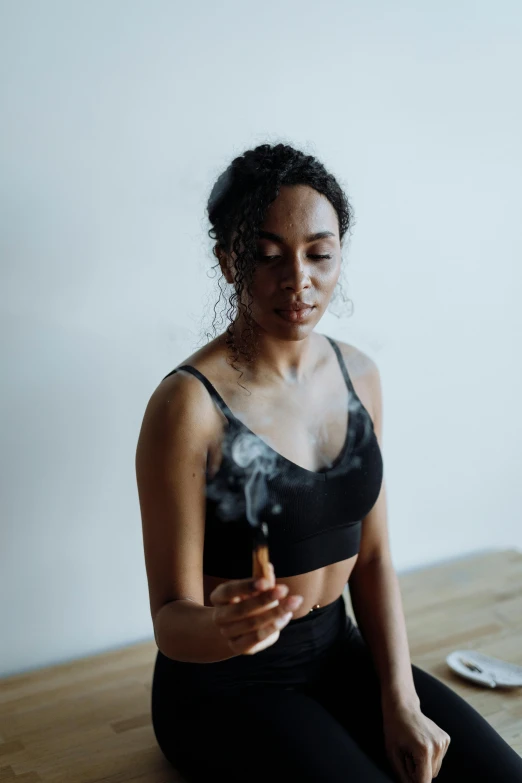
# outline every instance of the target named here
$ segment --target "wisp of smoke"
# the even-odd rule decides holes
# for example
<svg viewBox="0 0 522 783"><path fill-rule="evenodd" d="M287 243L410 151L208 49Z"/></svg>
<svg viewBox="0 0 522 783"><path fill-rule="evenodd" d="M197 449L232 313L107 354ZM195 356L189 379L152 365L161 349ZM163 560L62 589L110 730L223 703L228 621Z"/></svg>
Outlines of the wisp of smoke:
<svg viewBox="0 0 522 783"><path fill-rule="evenodd" d="M266 478L274 475L276 468L276 454L259 438L252 433L242 432L237 435L232 444L231 453L233 459L237 465L246 470L247 478L244 487L246 506L246 515L249 523L254 527L259 525L258 515L267 498Z"/></svg>

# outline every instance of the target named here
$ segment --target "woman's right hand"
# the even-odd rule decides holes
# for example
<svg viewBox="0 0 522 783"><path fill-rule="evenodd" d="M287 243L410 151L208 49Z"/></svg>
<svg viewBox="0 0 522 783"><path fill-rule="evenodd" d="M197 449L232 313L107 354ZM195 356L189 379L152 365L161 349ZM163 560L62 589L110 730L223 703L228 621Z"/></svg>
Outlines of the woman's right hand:
<svg viewBox="0 0 522 783"><path fill-rule="evenodd" d="M283 584L275 584L273 567L271 563L271 579L265 581L265 586L258 586L259 580L250 579L232 580L219 584L209 596L210 600L214 607L213 620L227 641L230 648L236 655L247 654L254 654L274 644L279 637L281 629L285 627L292 617L294 612L302 603L303 597L299 595L288 596L288 587Z"/></svg>

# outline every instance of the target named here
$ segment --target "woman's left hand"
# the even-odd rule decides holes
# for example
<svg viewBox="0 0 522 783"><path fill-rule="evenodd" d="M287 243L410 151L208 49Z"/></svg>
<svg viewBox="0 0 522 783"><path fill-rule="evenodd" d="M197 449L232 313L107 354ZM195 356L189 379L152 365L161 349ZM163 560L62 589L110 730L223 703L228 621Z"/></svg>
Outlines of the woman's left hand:
<svg viewBox="0 0 522 783"><path fill-rule="evenodd" d="M437 777L451 740L448 734L422 713L419 706L383 705L383 725L387 755L401 783L431 783L432 779Z"/></svg>

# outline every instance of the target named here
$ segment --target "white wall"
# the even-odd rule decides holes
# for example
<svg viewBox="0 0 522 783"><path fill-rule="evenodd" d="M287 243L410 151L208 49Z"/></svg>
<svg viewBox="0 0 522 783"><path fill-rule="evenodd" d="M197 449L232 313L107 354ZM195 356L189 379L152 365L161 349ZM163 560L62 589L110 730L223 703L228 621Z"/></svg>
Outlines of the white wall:
<svg viewBox="0 0 522 783"><path fill-rule="evenodd" d="M161 378L202 342L216 283L205 276L213 261L204 208L212 184L234 156L259 143L285 141L316 155L338 176L355 208L357 223L346 251L348 291L356 309L350 319L326 315L317 330L353 343L370 354L380 366L384 395L384 453L392 550L397 571L486 548L521 547L522 372L520 368L521 144L522 6L513 0L425 3L343 2L179 3L156 0L82 3L26 1L2 3L0 14L1 114L2 387L0 610L0 677L152 638L134 463L136 443L146 402Z"/></svg>

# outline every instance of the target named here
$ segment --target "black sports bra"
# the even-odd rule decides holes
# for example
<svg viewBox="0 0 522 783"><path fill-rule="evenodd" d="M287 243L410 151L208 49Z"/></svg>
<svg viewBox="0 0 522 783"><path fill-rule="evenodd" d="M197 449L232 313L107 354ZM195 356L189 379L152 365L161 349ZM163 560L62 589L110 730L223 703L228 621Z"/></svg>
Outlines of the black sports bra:
<svg viewBox="0 0 522 783"><path fill-rule="evenodd" d="M222 446L222 461L214 477L210 478L207 469L205 532L203 562L203 574L226 579L248 578L252 573L252 529L248 520L245 484L250 474L238 444L248 444L260 452L266 470L257 499L256 508L258 521L267 522L269 553L277 578L299 575L351 557L359 551L362 520L375 504L380 492L383 476L383 460L370 415L356 394L338 345L328 337L338 359L349 393L347 432L342 450L331 466L319 471L311 471L285 458L269 446L234 415L209 380L198 370L190 365L183 365L174 369L165 378L179 370L186 370L201 381L227 420Z"/></svg>

